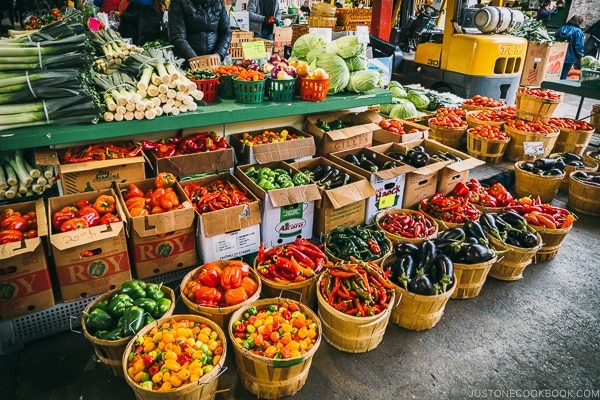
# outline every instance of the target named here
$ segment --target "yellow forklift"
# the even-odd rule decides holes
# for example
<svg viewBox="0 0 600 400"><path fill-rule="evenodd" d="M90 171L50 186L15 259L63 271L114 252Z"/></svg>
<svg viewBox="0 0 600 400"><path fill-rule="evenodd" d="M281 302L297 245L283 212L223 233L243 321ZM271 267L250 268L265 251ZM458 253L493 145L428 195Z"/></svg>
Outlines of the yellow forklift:
<svg viewBox="0 0 600 400"><path fill-rule="evenodd" d="M450 92L464 98L470 98L477 94L514 104L527 49L527 40L507 34L509 30L517 28L523 24L525 18L522 12L501 6L483 5L479 2L469 5L468 0L435 0L431 3L420 0L398 0L396 25L392 33L391 42L396 43L401 51L397 51L392 75L392 79L404 84L418 83L428 88L442 92Z"/></svg>

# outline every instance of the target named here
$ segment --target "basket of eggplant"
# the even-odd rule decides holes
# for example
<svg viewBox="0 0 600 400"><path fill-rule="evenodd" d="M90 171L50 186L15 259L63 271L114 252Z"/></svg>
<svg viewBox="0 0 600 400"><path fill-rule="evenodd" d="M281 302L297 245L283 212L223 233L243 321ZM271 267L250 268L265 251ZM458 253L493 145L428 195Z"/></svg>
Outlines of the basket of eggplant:
<svg viewBox="0 0 600 400"><path fill-rule="evenodd" d="M514 189L517 196L522 197L526 197L532 195L540 197L543 202L550 203L556 194L565 175L564 168L565 164L562 160L554 159L548 157L538 159L533 162L524 162L520 161L515 163L515 185Z"/></svg>
<svg viewBox="0 0 600 400"><path fill-rule="evenodd" d="M536 253L543 245L541 236L533 227L529 226L526 219L522 216L512 211L504 211L500 213L483 213L480 219L481 226L493 249L504 253L502 258L492 265L489 275L497 279L508 281L512 281L521 279L524 270L533 260Z"/></svg>
<svg viewBox="0 0 600 400"><path fill-rule="evenodd" d="M562 167L565 175L560 185L560 190L568 191L570 174L575 171L596 172L599 167L599 162L591 158L581 156L575 153L563 152L561 153L556 153L550 154L549 158L557 160L558 167Z"/></svg>

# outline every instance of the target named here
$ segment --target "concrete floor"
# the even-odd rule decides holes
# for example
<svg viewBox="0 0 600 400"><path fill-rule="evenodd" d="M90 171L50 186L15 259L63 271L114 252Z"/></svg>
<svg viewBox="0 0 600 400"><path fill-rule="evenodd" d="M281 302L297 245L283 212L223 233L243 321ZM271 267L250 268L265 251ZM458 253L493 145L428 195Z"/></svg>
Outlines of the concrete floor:
<svg viewBox="0 0 600 400"><path fill-rule="evenodd" d="M306 383L293 399L320 399L345 400L502 398L529 397L554 399L600 397L600 306L597 250L600 246L600 219L581 215L554 260L527 266L522 280L509 282L488 278L479 296L473 299L449 301L439 324L429 331L413 332L390 323L379 346L368 353L354 354L340 352L323 340L315 354ZM63 400L70 399L93 400L130 400L136 397L123 378L112 377L95 359L93 350L82 334L67 331L27 343L23 350L0 357L0 386L3 400ZM226 360L227 370L220 376L218 400L256 398L238 383L233 352L230 346ZM576 96L567 96L556 115L571 117L575 116ZM566 195L560 192L554 204L565 206ZM582 117L589 110L594 102L586 101ZM179 300L176 313L185 313L184 305ZM598 146L598 135L593 141Z"/></svg>

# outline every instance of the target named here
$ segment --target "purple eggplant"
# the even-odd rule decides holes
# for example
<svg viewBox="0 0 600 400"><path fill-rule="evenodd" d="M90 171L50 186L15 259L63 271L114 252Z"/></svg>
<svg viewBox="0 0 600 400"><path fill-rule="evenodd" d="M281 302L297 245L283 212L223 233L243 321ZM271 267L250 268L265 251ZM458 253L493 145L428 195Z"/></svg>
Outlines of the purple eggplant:
<svg viewBox="0 0 600 400"><path fill-rule="evenodd" d="M424 274L418 274L412 279L411 279L408 285L408 290L414 293L422 295L434 295L435 293L433 285L430 279Z"/></svg>

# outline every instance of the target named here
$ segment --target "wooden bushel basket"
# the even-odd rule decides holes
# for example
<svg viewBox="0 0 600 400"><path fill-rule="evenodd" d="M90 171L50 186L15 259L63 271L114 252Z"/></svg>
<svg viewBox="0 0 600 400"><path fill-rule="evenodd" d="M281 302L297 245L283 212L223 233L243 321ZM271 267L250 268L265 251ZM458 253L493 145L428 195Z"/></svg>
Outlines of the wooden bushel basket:
<svg viewBox="0 0 600 400"><path fill-rule="evenodd" d="M296 394L304 385L308 376L313 357L320 344L322 333L321 322L312 310L303 304L299 303L300 309L307 314L317 325L318 336L313 346L303 356L287 359L274 359L261 356L251 353L236 342L233 333L233 323L241 317L248 307L239 308L231 317L228 330L228 334L233 347L239 379L244 387L259 398L276 399ZM294 300L277 298L259 300L250 304L260 310L270 304L281 304L285 302L294 302Z"/></svg>
<svg viewBox="0 0 600 400"><path fill-rule="evenodd" d="M375 220L376 225L379 229L383 230L387 238L391 240L392 243L403 242L407 242L412 244L417 245L428 239L434 238L437 236L439 227L436 221L432 218L424 213L423 212L409 209L392 209L381 212L376 215ZM381 227L380 222L382 218L389 214L403 214L401 213L410 214L414 214L419 213L423 215L426 219L430 221L435 228L435 230L433 234L427 237L421 238L406 238L402 236L391 233L387 231Z"/></svg>
<svg viewBox="0 0 600 400"><path fill-rule="evenodd" d="M445 145L453 148L457 148L460 146L462 138L464 137L465 133L468 128L468 124L462 127L450 128L452 127L445 127L437 125L432 121L435 119L430 119L428 125L431 130L429 134L429 138L437 141Z"/></svg>
<svg viewBox="0 0 600 400"><path fill-rule="evenodd" d="M582 155L589 144L595 131L594 129L590 130L576 130L565 128L559 128L560 132L553 149L554 153L568 152Z"/></svg>
<svg viewBox="0 0 600 400"><path fill-rule="evenodd" d="M549 261L555 257L562 243L573 226L562 229L559 228L555 229L551 229L534 226L533 227L541 237L543 242L542 246L535 255L535 258L537 262Z"/></svg>
<svg viewBox="0 0 600 400"><path fill-rule="evenodd" d="M564 94L557 100L553 100L530 95L523 93L517 92L516 97L516 117L528 121L534 121L538 119L546 122L551 118L554 112L562 100Z"/></svg>
<svg viewBox="0 0 600 400"><path fill-rule="evenodd" d="M215 400L218 384L218 379L226 359L227 341L223 330L214 322L206 318L196 315L183 314L164 318L146 326L130 340L122 357L122 373L125 377L126 382L132 389L137 400ZM172 319L179 321L184 319L208 325L213 330L217 332L218 336L223 343L223 352L219 361L210 372L202 376L197 382L193 382L182 385L169 391L155 391L146 389L134 381L127 373L128 357L136 345L136 339L142 337L147 333L155 326L171 320Z"/></svg>
<svg viewBox="0 0 600 400"><path fill-rule="evenodd" d="M132 336L116 340L109 340L101 339L90 334L86 326L85 319L83 316L81 322L83 332L85 337L92 345L96 355L108 372L116 376L123 376L122 358L125 350ZM120 289L115 289L99 296L85 308L84 313L90 313L96 304L103 300L109 300L112 296L120 291ZM176 299L174 291L169 286L161 286L166 297L172 300L170 309L166 312L164 316L171 316L175 308Z"/></svg>
<svg viewBox="0 0 600 400"><path fill-rule="evenodd" d="M516 195L520 197L525 197L531 195L538 195L543 203L550 203L558 191L559 188L564 177L563 175L555 176L544 176L523 170L520 166L521 162L517 162L514 169L515 173L515 183L514 190Z"/></svg>
<svg viewBox="0 0 600 400"><path fill-rule="evenodd" d="M568 203L569 207L581 214L596 216L600 216L600 187L590 185L573 178L572 175L576 172L571 172L569 179L569 186ZM596 172L590 172L588 175L598 176L600 173Z"/></svg>
<svg viewBox="0 0 600 400"><path fill-rule="evenodd" d="M569 186L569 180L571 172L577 171L592 172L596 172L600 167L597 161L590 157L582 157L582 161L585 167L576 167L568 165L564 167L565 176L561 182L560 189L568 192ZM550 156L553 157L553 155Z"/></svg>
<svg viewBox="0 0 600 400"><path fill-rule="evenodd" d="M324 337L329 344L341 351L351 353L362 353L367 352L376 348L382 340L390 318L391 312L396 303L400 301L400 296L396 293L392 294L386 309L377 315L361 317L347 315L331 306L318 290L317 297L319 305L318 314L321 321ZM320 276L319 280L325 279L326 273Z"/></svg>
<svg viewBox="0 0 600 400"><path fill-rule="evenodd" d="M196 279L200 272L202 267L199 267L189 272L188 272L182 280L180 286L182 293L181 297L184 304L190 313L208 318L218 324L223 330L227 328L231 315L238 309L259 299L262 285L259 275L254 268L250 268L250 273L253 279L254 278L258 285L257 291L249 298L243 302L233 306L215 307L205 306L197 304L183 294L183 288L185 288L190 280ZM220 260L212 262L223 268L229 263L225 260Z"/></svg>
<svg viewBox="0 0 600 400"><path fill-rule="evenodd" d="M497 261L498 257L497 256L492 259L485 262L473 264L454 263L454 270L457 282L455 291L451 296L452 299L466 299L473 298L478 296L487 278L489 272L493 264Z"/></svg>
<svg viewBox="0 0 600 400"><path fill-rule="evenodd" d="M498 251L509 250L498 260L493 265L487 275L500 280L509 281L513 281L521 279L525 269L533 260L536 254L543 245L541 235L529 226L528 231L535 233L538 239L538 246L531 248L522 248L509 245L504 243L487 233L485 233L493 248Z"/></svg>
<svg viewBox="0 0 600 400"><path fill-rule="evenodd" d="M532 133L519 130L505 124L504 130L511 138L509 143L505 152L505 157L512 161L517 161L524 158L524 142L542 142L544 145L544 152L542 157L546 157L551 153L560 132L557 128L555 133L544 134Z"/></svg>
<svg viewBox="0 0 600 400"><path fill-rule="evenodd" d="M503 157L510 139L510 137L504 140L484 138L476 135L471 134L468 129L467 134L467 153L471 156L489 163L497 163L501 161Z"/></svg>

